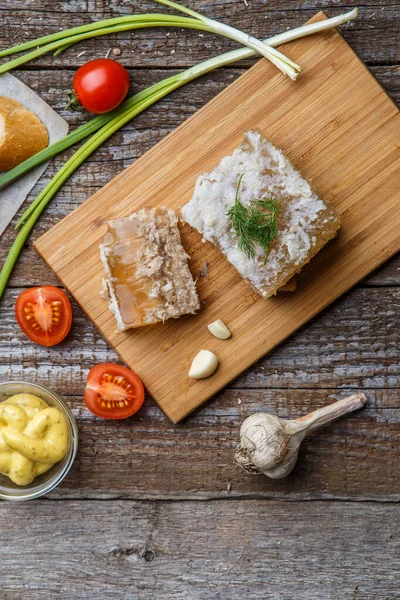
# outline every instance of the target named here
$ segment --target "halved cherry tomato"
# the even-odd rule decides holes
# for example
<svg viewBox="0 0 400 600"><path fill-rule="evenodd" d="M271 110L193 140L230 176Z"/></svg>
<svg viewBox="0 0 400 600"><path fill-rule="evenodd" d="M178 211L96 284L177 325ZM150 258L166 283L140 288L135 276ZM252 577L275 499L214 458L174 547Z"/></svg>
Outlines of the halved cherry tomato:
<svg viewBox="0 0 400 600"><path fill-rule="evenodd" d="M61 342L66 336L70 330L72 321L72 312L71 305L69 300L63 291L53 286L30 288L22 292L17 299L15 307L15 312L17 321L22 330L31 341L44 346L52 346Z"/></svg>
<svg viewBox="0 0 400 600"><path fill-rule="evenodd" d="M84 394L84 400L87 407L91 412L97 416L108 419L124 419L136 413L142 405L144 400L144 388L141 380L134 372L123 366L111 363L105 363L96 366L91 369L88 375L86 388Z"/></svg>
<svg viewBox="0 0 400 600"><path fill-rule="evenodd" d="M117 107L123 100L128 92L130 83L128 71L119 63L110 59L97 59L88 62L79 68L75 74L73 80L73 87L79 101L85 109L94 114L100 114L108 112Z"/></svg>

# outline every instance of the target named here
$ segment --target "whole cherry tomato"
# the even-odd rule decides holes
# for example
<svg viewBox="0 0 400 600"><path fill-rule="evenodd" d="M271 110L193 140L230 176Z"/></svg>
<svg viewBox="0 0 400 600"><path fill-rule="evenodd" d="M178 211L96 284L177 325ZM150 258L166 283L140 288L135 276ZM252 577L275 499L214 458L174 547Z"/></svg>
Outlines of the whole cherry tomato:
<svg viewBox="0 0 400 600"><path fill-rule="evenodd" d="M85 109L94 114L101 114L109 112L118 106L124 99L128 92L130 83L128 71L119 63L113 60L104 58L90 61L79 68L75 74L73 80L73 87L79 101Z"/></svg>

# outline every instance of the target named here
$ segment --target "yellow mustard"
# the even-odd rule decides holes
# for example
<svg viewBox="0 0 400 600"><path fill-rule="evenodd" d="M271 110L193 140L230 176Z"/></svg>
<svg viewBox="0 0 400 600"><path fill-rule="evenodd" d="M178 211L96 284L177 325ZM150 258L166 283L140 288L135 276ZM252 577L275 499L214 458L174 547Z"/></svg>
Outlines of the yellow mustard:
<svg viewBox="0 0 400 600"><path fill-rule="evenodd" d="M66 421L62 413L57 409L49 406L37 396L23 393L12 396L0 404L0 473L7 476L18 485L27 485L33 481L36 476L43 473L65 457L68 446L68 429Z"/></svg>

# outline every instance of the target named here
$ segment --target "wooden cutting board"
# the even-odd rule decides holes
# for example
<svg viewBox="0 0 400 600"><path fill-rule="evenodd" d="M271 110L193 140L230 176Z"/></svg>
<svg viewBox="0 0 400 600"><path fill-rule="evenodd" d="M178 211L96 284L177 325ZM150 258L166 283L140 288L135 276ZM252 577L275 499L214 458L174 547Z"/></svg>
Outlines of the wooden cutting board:
<svg viewBox="0 0 400 600"><path fill-rule="evenodd" d="M296 83L285 78L264 58L225 90L67 217L36 241L36 248L125 363L139 374L148 390L171 420L178 422L275 346L400 249L400 121L398 109L337 31L332 30L285 45L284 52L302 66L303 72ZM187 226L182 227L183 244L192 258L190 265L194 276L198 277L205 262L209 264L207 277L197 279L202 308L198 315L118 334L113 316L100 296L102 273L98 246L105 232L107 219L128 215L144 206L166 205L178 209L190 199L198 175L213 168L241 142L244 132L258 126L278 146L312 183L320 196L334 202L341 214L342 226L337 239L327 245L301 273L296 293L283 293L266 301L253 292L218 251ZM187 374L192 359L201 348L213 350L221 360L218 369L209 379L199 381L188 379ZM220 317L234 333L229 341L219 341L208 333L207 324ZM184 91L190 97L190 83ZM324 18L323 12L314 19Z"/></svg>

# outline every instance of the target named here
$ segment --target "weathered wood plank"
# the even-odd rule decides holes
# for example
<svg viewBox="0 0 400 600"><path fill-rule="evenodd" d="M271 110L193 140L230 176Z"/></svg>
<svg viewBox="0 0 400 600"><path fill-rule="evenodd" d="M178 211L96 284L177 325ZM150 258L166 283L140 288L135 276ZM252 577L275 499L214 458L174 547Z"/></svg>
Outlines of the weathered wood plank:
<svg viewBox="0 0 400 600"><path fill-rule="evenodd" d="M135 118L135 124L140 121L139 129L157 129L160 125L160 119L162 126L176 127L248 69L240 66L221 68L197 80L193 81L146 110L146 119L141 115ZM81 113L63 109L66 103L66 90L70 89L72 82L73 72L58 69L49 71L40 71L40 78L37 71L21 70L15 71L15 75L25 83L31 87L58 112L74 127L88 119L90 115L85 112ZM400 65L387 66L383 65L373 65L370 70L396 102L400 103ZM171 75L171 70L165 69L137 69L129 69L132 85L132 93L137 92L146 87ZM184 97L185 103L180 102ZM174 70L179 71L178 67Z"/></svg>
<svg viewBox="0 0 400 600"><path fill-rule="evenodd" d="M84 407L82 396L87 372L94 364L116 360L116 356L76 307L72 334L69 339L58 347L47 349L34 346L16 328L11 306L17 291L6 294L10 301L0 322L1 334L0 355L4 358L0 369L1 379L24 379L38 381L64 394L77 416L80 430L80 453L72 472L56 496L68 497L220 497L226 495L226 485L233 481L231 495L257 495L269 497L324 498L340 497L395 499L400 498L400 481L398 476L396 448L399 442L399 414L398 305L399 299L397 290L356 290L323 314L232 384L233 390L225 390L179 427L173 427L151 399L147 399L144 407L137 417L121 423L111 423L94 418ZM246 475L231 463L241 421L254 411L265 410L290 418L297 417L349 393L347 386L355 388L391 386L391 390L368 389L369 407L360 413L310 437L305 443L297 469L289 479L279 482ZM116 470L116 459L122 468Z"/></svg>
<svg viewBox="0 0 400 600"><path fill-rule="evenodd" d="M234 43L215 35L184 30L149 29L100 37L96 40L85 41L55 58L50 56L42 57L32 64L43 66L61 66L70 69L87 60L87 56L103 57L110 47L118 47L122 50L119 60L127 66L145 66L149 67L172 66L186 66L236 47ZM63 28L72 27L88 22L134 12L174 12L152 2L141 3L133 8L118 2L104 6L103 2L77 2L34 3L28 8L25 2L19 0L15 3L10 0L0 3L2 26L0 30L0 47L5 47L60 30L60 21ZM207 15L247 31L260 38L265 38L290 28L299 26L319 10L326 9L327 15L332 16L360 4L355 0L348 1L345 6L333 6L328 0L307 2L291 2L290 7L278 0L271 2L249 2L247 7L244 2L214 2L206 4L200 1L185 3ZM362 3L359 18L343 28L343 35L364 60L374 63L378 62L386 64L400 60L400 50L397 41L400 17L399 5L389 1L372 0ZM88 54L77 57L84 49ZM252 64L249 60L244 64Z"/></svg>
<svg viewBox="0 0 400 600"><path fill-rule="evenodd" d="M62 191L57 195L38 221L19 259L9 283L10 287L28 287L34 285L54 284L58 286L58 280L54 274L39 257L33 246L33 241L53 226L99 189L98 183L102 181L106 184L114 176L123 170L124 166L119 159L100 162L89 161L68 183L64 184ZM359 286L400 286L400 254L388 261L363 281ZM28 201L13 220L3 235L0 246L0 265L4 261L16 235L13 227L19 217L28 205ZM61 161L56 161L53 167L49 167L48 172L30 197L31 201L48 180L51 174L55 172L56 166L61 166ZM134 145L139 144L142 137L149 138L155 143L154 137L150 134L136 134ZM108 149L111 153L119 151L119 147L112 146ZM164 129L161 133L166 133Z"/></svg>
<svg viewBox="0 0 400 600"><path fill-rule="evenodd" d="M61 213L55 210L49 218L43 217L40 223L36 227L30 239L27 243L14 271L9 285L12 287L28 287L36 285L59 285L59 281L55 275L39 257L32 244L33 240L52 226L72 210L70 207L66 212ZM371 286L400 286L400 256L398 255L378 269L365 280L360 283L360 287ZM0 264L2 264L10 247L15 237L11 225L7 232L2 239L2 244L0 248Z"/></svg>
<svg viewBox="0 0 400 600"><path fill-rule="evenodd" d="M393 600L398 597L400 525L397 506L389 505L314 502L305 503L249 501L200 503L100 502L33 502L28 505L1 504L0 511L2 522L8 525L2 529L2 599L7 600L37 599L72 598L112 600L117 597L129 600L229 600L243 598L250 600L292 598L299 600L335 600L339 598L366 600Z"/></svg>
<svg viewBox="0 0 400 600"><path fill-rule="evenodd" d="M39 5L33 0L0 0L0 10L16 10L19 14L24 12L35 13L61 13L63 20L67 21L75 15L89 15L98 18L132 13L132 7L139 12L153 12L162 11L173 13L173 11L150 0L143 0L139 3L128 3L123 0L108 0L104 2L100 0L48 0L42 0ZM213 17L213 11L218 11L227 15L245 15L261 9L272 12L281 12L285 14L292 12L303 12L307 10L320 10L332 7L332 3L337 8L338 3L330 0L309 0L305 3L301 0L291 0L290 6L280 0L249 0L247 6L234 0L224 0L224 2L215 2L206 4L203 0L192 0L185 2L185 5L204 14L209 17ZM399 5L393 0L363 0L359 2L355 0L348 0L341 6L349 10L354 7L369 8L383 8L388 11L394 9ZM29 11L26 9L29 4Z"/></svg>
<svg viewBox="0 0 400 600"><path fill-rule="evenodd" d="M309 388L342 387L368 388L400 387L399 336L400 324L400 292L391 288L356 289L322 313L231 384L236 388L295 387ZM80 394L83 388L87 372L94 364L116 360L116 356L76 305L73 305L74 319L71 333L63 343L53 348L38 347L31 343L17 327L13 312L14 301L20 290L7 291L2 304L2 318L0 322L0 354L3 358L0 368L0 376L4 379L21 379L38 380L64 394Z"/></svg>
<svg viewBox="0 0 400 600"><path fill-rule="evenodd" d="M122 131L133 129L140 131L148 130L161 137L164 128L171 130L175 128L246 71L246 68L229 67L217 70L190 83L162 99L133 120L129 125L124 127ZM73 72L58 69L50 71L41 71L39 77L37 71L16 71L14 74L37 93L69 122L71 130L86 121L91 117L87 112L75 112L65 109L67 94L72 85ZM396 103L400 103L400 65L385 66L381 65L370 66L371 71ZM129 69L132 84L131 93L135 93L171 75L171 71L166 69ZM119 133L111 138L116 146L123 145L124 141ZM143 152L140 145L135 151L137 156Z"/></svg>
<svg viewBox="0 0 400 600"><path fill-rule="evenodd" d="M395 256L380 268L370 275L367 279L363 281L361 285L381 286L399 285L400 281L400 255Z"/></svg>
<svg viewBox="0 0 400 600"><path fill-rule="evenodd" d="M316 388L335 388L342 387L369 388L400 387L399 335L400 325L400 291L392 288L355 289L322 313L231 384L236 388L283 388L287 387ZM0 367L0 378L37 380L57 390L62 394L81 394L88 370L97 363L116 360L116 356L76 305L73 305L74 319L71 333L63 343L53 348L35 346L21 332L15 322L13 307L19 289L7 291L2 304L2 317L0 321L0 354L3 358Z"/></svg>
<svg viewBox="0 0 400 600"><path fill-rule="evenodd" d="M65 397L77 417L80 435L80 449L75 465L59 489L50 495L54 498L113 498L196 499L254 497L305 500L322 498L338 499L400 501L400 480L398 472L398 456L400 408L400 390L367 390L368 406L358 413L336 422L310 436L303 442L297 466L288 478L278 481L246 474L232 462L241 423L248 415L264 410L286 418L295 418L352 393L348 390L226 390L178 427L170 424L149 397L137 417L121 422L109 422L95 418L87 411L81 396Z"/></svg>
<svg viewBox="0 0 400 600"><path fill-rule="evenodd" d="M97 420L84 409L81 396L87 371L95 363L117 358L76 307L73 334L61 347L47 350L31 345L16 329L12 309L17 290L9 291L0 309L0 376L38 380L63 393L77 416L81 435L79 456L71 474L53 498L125 497L130 498L225 498L214 502L44 501L22 505L0 504L2 527L0 600L49 599L62 597L114 599L207 600L278 598L314 599L393 600L398 597L399 561L397 505L386 503L328 502L329 498L400 500L398 461L399 426L399 298L397 289L356 290L326 311L258 365L178 427L172 426L149 397L138 417L117 424ZM18 72L20 77L61 113L66 92L69 88L73 70L88 59L103 56L110 47L120 47L122 64L141 67L132 71L135 91L171 73L153 67L181 68L235 46L227 41L194 32L151 30L81 44L56 58L41 59L39 65L53 70ZM49 228L242 73L251 60L208 76L157 104L111 140L66 184L38 225L33 237ZM239 425L249 413L263 409L293 418L347 393L345 386L368 387L369 407L307 438L292 478L278 482L246 475L231 463ZM0 5L0 48L82 22L132 12L132 5L118 0L42 0L1 0ZM399 7L392 1L363 0L360 18L343 33L397 103L400 99L398 53ZM191 1L189 6L263 37L297 25L322 8L331 15L359 4L356 0L333 6L331 0L290 1L290 6L280 0L205 2ZM15 287L57 282L29 244L11 282ZM371 286L400 284L400 256L367 279ZM325 498L324 502L290 502L239 500L240 495L296 499ZM0 245L0 265L13 238L10 228ZM168 11L151 2L141 2L136 11ZM64 113L73 127L86 119L86 115Z"/></svg>

